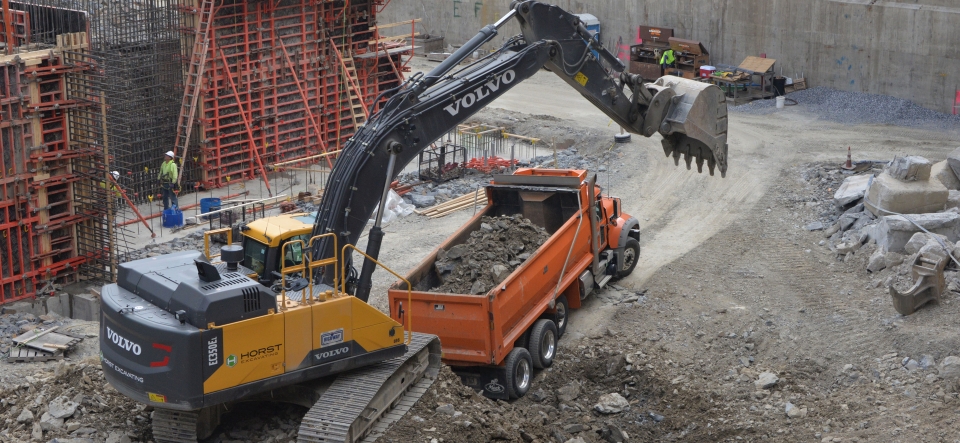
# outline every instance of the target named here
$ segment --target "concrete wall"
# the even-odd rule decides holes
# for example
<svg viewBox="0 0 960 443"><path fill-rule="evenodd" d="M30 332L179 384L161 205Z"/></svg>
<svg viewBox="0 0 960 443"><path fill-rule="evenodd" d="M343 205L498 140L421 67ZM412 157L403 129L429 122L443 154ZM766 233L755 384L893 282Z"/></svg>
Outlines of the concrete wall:
<svg viewBox="0 0 960 443"><path fill-rule="evenodd" d="M802 71L811 86L826 86L848 91L884 94L911 100L938 111L951 112L960 82L960 0L907 0L899 1L865 0L595 0L591 1L553 0L552 2L574 13L589 12L601 19L604 44L612 45L621 36L627 46L635 43L637 25L673 27L678 37L703 41L715 63L738 65L745 56L763 53L778 60L776 68L791 78ZM510 0L394 0L379 17L381 24L422 17L421 32L445 36L447 44L459 44L473 36L479 28L498 19L508 8ZM502 30L497 42L519 31L514 24Z"/></svg>

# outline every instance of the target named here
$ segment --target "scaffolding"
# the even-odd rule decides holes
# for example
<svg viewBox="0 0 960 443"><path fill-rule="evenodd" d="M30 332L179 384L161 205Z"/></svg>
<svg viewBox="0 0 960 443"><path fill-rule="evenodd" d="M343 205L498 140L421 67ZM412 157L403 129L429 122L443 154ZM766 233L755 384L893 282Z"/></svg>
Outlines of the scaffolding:
<svg viewBox="0 0 960 443"><path fill-rule="evenodd" d="M12 55L0 57L0 140L2 144L0 187L3 201L0 205L0 269L1 303L32 297L48 290L51 284L67 284L88 278L107 280L114 278L119 255L129 251L122 231L117 231L111 221L117 211L115 200L108 197L109 158L105 133L103 90L105 82L99 74L99 62L85 54L88 48L86 33L59 34L52 45L40 43L45 49L18 52Z"/></svg>
<svg viewBox="0 0 960 443"><path fill-rule="evenodd" d="M381 93L400 85L413 48L401 39L381 39L375 20L384 0L216 0L4 0L0 18L0 106L0 271L1 303L34 296L55 283L70 283L82 279L115 280L117 266L129 253L126 230L134 214L124 204L127 198L137 203L148 202L158 190L157 174L163 153L180 145L183 191L230 185L230 181L258 178L268 181L266 165L281 163L287 168L332 167L336 152L386 99ZM178 144L179 121L196 128ZM196 111L193 119L181 115L185 109ZM197 106L182 105L191 94ZM114 182L109 171L119 171L120 179ZM190 76L192 61L199 64Z"/></svg>

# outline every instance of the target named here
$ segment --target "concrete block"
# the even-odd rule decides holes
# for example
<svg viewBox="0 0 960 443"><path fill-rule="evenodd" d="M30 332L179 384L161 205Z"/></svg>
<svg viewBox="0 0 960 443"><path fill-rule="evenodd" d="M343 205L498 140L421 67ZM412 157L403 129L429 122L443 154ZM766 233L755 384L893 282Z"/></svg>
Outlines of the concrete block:
<svg viewBox="0 0 960 443"><path fill-rule="evenodd" d="M57 293L57 295L46 298L46 310L47 314L54 314L61 317L71 317L71 312L70 295L67 293Z"/></svg>
<svg viewBox="0 0 960 443"><path fill-rule="evenodd" d="M5 304L1 307L7 312L15 312L21 314L29 313L38 316L46 314L46 312L42 303L36 300L31 300L27 301L26 300Z"/></svg>
<svg viewBox="0 0 960 443"><path fill-rule="evenodd" d="M931 176L938 180L949 190L960 190L960 180L954 171L949 165L947 159L938 163L934 164L931 170Z"/></svg>
<svg viewBox="0 0 960 443"><path fill-rule="evenodd" d="M872 175L868 174L853 176L846 178L837 190L834 196L835 202L839 207L844 207L853 203L863 198L868 188Z"/></svg>
<svg viewBox="0 0 960 443"><path fill-rule="evenodd" d="M889 215L879 209L897 213L910 214L918 214L931 213L943 210L946 204L949 192L939 181L933 180L904 182L896 179L885 171L874 179L866 195L865 206L874 214L878 216Z"/></svg>
<svg viewBox="0 0 960 443"><path fill-rule="evenodd" d="M900 253L906 252L905 246L916 233L922 232L920 228L901 216L886 216L880 218L880 222L875 225L869 234L870 238L875 239L878 245L885 251ZM952 242L956 242L960 236L960 214L952 212L943 213L915 214L907 216L929 232L942 235Z"/></svg>
<svg viewBox="0 0 960 443"><path fill-rule="evenodd" d="M929 180L932 168L932 163L924 157L916 156L907 156L903 157L897 157L886 167L886 172L896 179L904 181L925 181Z"/></svg>
<svg viewBox="0 0 960 443"><path fill-rule="evenodd" d="M960 146L948 155L946 161L951 169L954 173L956 177L960 177Z"/></svg>
<svg viewBox="0 0 960 443"><path fill-rule="evenodd" d="M75 294L73 297L72 311L74 319L90 321L99 321L100 303L99 297L91 294Z"/></svg>

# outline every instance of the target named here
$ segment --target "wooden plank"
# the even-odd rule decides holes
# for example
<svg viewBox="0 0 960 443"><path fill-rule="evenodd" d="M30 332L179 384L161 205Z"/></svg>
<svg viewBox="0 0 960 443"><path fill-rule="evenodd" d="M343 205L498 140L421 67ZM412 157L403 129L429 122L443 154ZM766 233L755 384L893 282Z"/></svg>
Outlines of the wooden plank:
<svg viewBox="0 0 960 443"><path fill-rule="evenodd" d="M395 22L377 26L380 30L408 24L417 23L422 22L422 18L418 18L399 22Z"/></svg>
<svg viewBox="0 0 960 443"><path fill-rule="evenodd" d="M38 362L58 360L63 359L63 354L59 352L55 353L46 352L28 348L23 348L15 347L11 349L7 359L8 362Z"/></svg>
<svg viewBox="0 0 960 443"><path fill-rule="evenodd" d="M775 59L752 56L747 56L738 68L740 69L756 73L764 73L771 70L776 62Z"/></svg>
<svg viewBox="0 0 960 443"><path fill-rule="evenodd" d="M53 332L59 327L54 327L38 333L34 329L33 331L29 331L14 338L13 339L14 342L20 344L25 344L37 339L38 338Z"/></svg>
<svg viewBox="0 0 960 443"><path fill-rule="evenodd" d="M82 339L52 332L52 329L35 335L32 337L26 337L31 334L29 332L13 339L15 342L22 346L26 346L32 348L43 351L53 353L59 350L68 350L73 348ZM43 337L42 341L37 339Z"/></svg>

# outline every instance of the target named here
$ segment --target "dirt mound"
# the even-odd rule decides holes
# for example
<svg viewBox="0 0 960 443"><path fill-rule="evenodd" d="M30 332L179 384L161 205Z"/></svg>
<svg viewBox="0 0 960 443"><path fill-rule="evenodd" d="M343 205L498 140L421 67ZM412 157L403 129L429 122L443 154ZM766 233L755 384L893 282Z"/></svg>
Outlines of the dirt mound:
<svg viewBox="0 0 960 443"><path fill-rule="evenodd" d="M436 267L442 281L441 285L429 291L434 292L472 294L484 294L495 287L531 256L550 236L544 229L517 214L494 217L482 217L480 229L471 233L467 242L439 252Z"/></svg>

